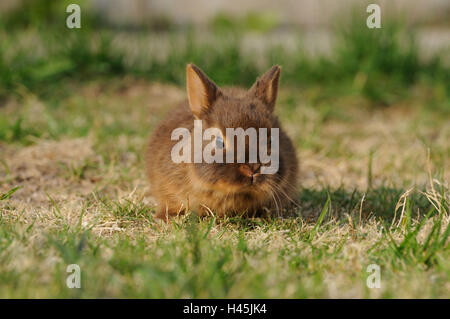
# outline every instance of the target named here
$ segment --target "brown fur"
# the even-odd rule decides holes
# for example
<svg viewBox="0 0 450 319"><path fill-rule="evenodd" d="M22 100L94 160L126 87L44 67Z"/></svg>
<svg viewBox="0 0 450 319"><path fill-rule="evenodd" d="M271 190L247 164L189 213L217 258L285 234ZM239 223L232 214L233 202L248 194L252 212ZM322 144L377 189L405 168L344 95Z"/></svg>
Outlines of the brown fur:
<svg viewBox="0 0 450 319"><path fill-rule="evenodd" d="M295 150L289 138L281 128L277 118L273 113L277 94L280 71L278 66L273 67L257 81L250 90L235 89L219 89L200 69L193 65L187 65L187 85L189 101L172 113L157 127L149 141L146 156L146 166L152 193L158 203L157 217L164 218L182 213L187 209L194 210L201 214L206 214L211 211L219 216L245 213L254 215L266 211L282 214L296 200L296 185L298 165ZM279 169L276 174L257 174L260 164L218 163L174 163L171 159L171 149L178 141L171 141L171 134L174 129L180 127L187 128L193 137L194 119L202 119L203 129L210 127L220 128L225 136L225 128L280 128L280 152Z"/></svg>

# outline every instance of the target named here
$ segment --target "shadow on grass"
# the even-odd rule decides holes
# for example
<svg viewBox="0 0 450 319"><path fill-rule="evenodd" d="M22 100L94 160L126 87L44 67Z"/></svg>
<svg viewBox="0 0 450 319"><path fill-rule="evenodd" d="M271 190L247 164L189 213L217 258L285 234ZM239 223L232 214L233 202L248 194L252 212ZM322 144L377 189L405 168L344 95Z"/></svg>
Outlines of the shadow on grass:
<svg viewBox="0 0 450 319"><path fill-rule="evenodd" d="M282 219L288 223L293 222L300 216L304 222L310 224L320 223L332 219L339 221L347 220L349 215L354 221L359 221L360 215L362 223L372 217L382 221L385 225L390 225L394 218L398 218L402 209L401 205L404 200L405 189L382 186L382 187L370 189L365 192L358 190L348 190L341 188L332 190L326 188L318 190L310 189L301 189L298 196L299 206L294 215L289 215ZM406 209L414 215L410 217L421 219L433 206L424 194L417 189L406 196ZM258 218L250 218L232 217L227 220L227 223L232 224L243 230L253 230L260 227L277 227L277 222L281 219L278 217L271 217L262 219Z"/></svg>
<svg viewBox="0 0 450 319"><path fill-rule="evenodd" d="M329 196L330 200L330 216L342 218L347 214L361 213L362 218L366 218L370 216L375 216L387 221L391 222L395 215L396 208L402 196L406 191L405 189L382 186L380 188L369 189L366 193L356 189L352 191L341 188L333 190L329 189L314 190L310 189L302 189L299 196L299 201L302 208L299 212L312 213L314 216L320 214ZM413 212L419 212L419 215L423 215L430 209L431 205L425 195L415 189L408 197L410 207Z"/></svg>

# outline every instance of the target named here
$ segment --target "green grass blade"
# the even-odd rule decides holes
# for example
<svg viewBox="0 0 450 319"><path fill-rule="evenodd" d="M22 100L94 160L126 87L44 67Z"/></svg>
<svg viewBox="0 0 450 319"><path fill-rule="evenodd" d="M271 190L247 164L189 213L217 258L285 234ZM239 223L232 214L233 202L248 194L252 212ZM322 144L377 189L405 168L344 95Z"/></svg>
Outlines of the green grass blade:
<svg viewBox="0 0 450 319"><path fill-rule="evenodd" d="M23 186L18 186L16 187L15 187L11 189L5 193L0 195L0 200L4 200L8 199L18 190Z"/></svg>

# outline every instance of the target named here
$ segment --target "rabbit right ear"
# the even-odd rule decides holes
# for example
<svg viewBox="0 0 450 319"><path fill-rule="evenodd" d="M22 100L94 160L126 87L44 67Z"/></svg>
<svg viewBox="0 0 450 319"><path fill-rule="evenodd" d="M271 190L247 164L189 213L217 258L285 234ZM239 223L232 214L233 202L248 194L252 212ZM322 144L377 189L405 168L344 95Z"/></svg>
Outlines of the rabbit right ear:
<svg viewBox="0 0 450 319"><path fill-rule="evenodd" d="M209 79L198 67L193 64L188 64L186 68L186 77L188 98L191 110L194 116L199 119L203 117L209 110L215 101L221 94L219 89L212 80Z"/></svg>
<svg viewBox="0 0 450 319"><path fill-rule="evenodd" d="M278 90L279 81L281 69L277 64L268 71L257 80L250 90L253 94L263 100L267 105L270 111L273 111L275 106Z"/></svg>

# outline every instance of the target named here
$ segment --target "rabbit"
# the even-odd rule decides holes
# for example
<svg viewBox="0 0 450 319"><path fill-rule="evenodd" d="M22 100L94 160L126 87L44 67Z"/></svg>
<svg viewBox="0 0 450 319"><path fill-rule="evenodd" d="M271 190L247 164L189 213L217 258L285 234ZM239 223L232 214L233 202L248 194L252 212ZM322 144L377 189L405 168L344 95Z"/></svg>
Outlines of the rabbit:
<svg viewBox="0 0 450 319"><path fill-rule="evenodd" d="M281 128L278 119L273 113L275 107L281 70L280 66L274 66L257 80L249 90L234 88L220 88L201 70L193 64L188 64L186 68L186 82L188 99L166 118L154 131L148 143L145 157L147 175L150 182L150 191L157 202L156 218L167 219L191 210L202 216L213 213L217 216L231 216L235 215L258 216L267 212L282 215L296 204L296 187L298 168L298 162L295 150L290 139ZM279 129L279 167L275 174L262 174L261 172L267 165L259 161L251 162L246 158L244 162L191 162L175 162L171 156L173 148L179 141L172 139L172 132L178 128L183 128L192 134L194 130L194 120L200 121L203 131L208 128L216 128L221 133L214 137L212 154L222 148L226 153L231 141L227 141L225 128L254 128ZM248 158L249 140L246 140L245 153Z"/></svg>

